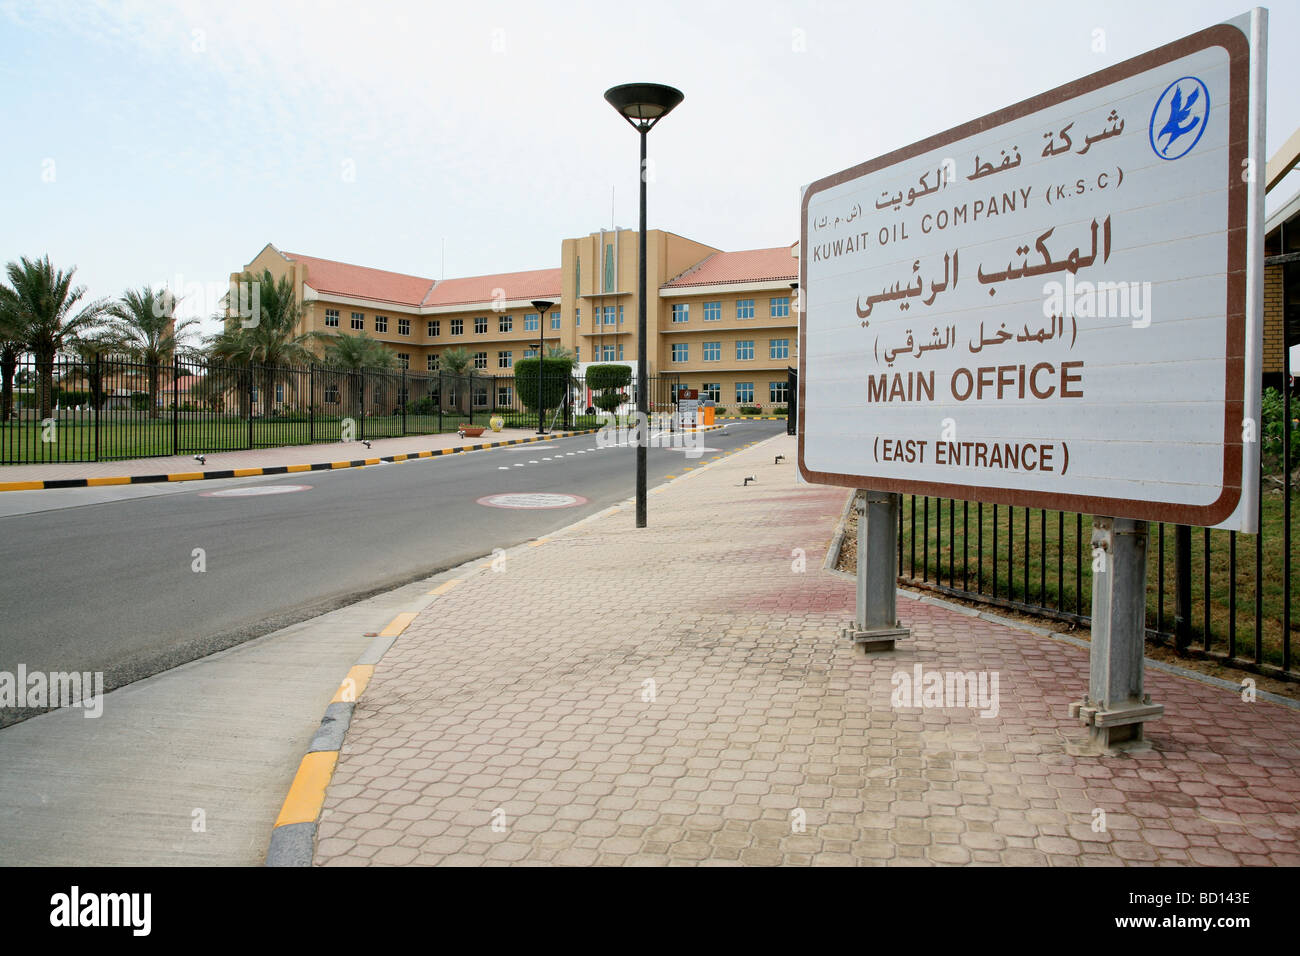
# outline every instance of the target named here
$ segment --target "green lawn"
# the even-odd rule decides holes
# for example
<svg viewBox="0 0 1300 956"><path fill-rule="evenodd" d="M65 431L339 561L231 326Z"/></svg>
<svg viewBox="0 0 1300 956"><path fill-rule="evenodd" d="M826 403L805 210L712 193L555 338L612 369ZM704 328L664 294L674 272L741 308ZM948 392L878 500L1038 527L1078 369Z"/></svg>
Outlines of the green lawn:
<svg viewBox="0 0 1300 956"><path fill-rule="evenodd" d="M342 417L317 418L313 424L303 416L248 420L233 416L201 416L182 412L174 428L170 415L151 420L137 414L130 419L105 414L97 429L93 421L60 420L52 436L57 441L43 442L44 430L39 423L28 422L0 424L0 461L6 464L108 460L203 453L317 443L336 443L342 441ZM406 414L405 435L454 433L463 421L488 427L493 411L479 410L470 415L447 410L442 416ZM354 440L403 436L402 415L358 418ZM536 416L511 412L502 416L506 428L536 429ZM578 430L599 427L598 417L581 415L572 418L571 428ZM555 424L556 431L565 429L562 416ZM545 425L551 430L550 415Z"/></svg>
<svg viewBox="0 0 1300 956"><path fill-rule="evenodd" d="M902 575L992 595L996 584L997 597L1088 616L1091 611L1091 519L1087 516L1000 506L984 505L966 504L938 500L903 496ZM1209 537L1209 650L1228 652L1230 624L1236 620L1235 656L1254 659L1257 602L1261 618L1260 658L1281 667L1285 590L1283 563L1283 500L1280 494L1265 494L1261 512L1261 536L1193 528L1192 533L1192 646L1206 648L1205 539ZM1174 630L1175 533L1172 524L1164 526L1164 555L1161 561L1158 525L1151 528L1148 555L1148 627L1170 632ZM1256 594L1255 567L1257 541L1262 549L1260 588ZM1233 540L1236 548L1236 589L1230 587ZM1300 626L1300 609L1292 609L1292 641ZM1300 578L1299 560L1291 568L1291 594ZM1300 522L1300 509L1293 500L1292 532ZM1164 575L1164 607L1158 607L1161 567ZM982 562L978 557L981 530L983 535ZM997 534L995 566L993 534Z"/></svg>

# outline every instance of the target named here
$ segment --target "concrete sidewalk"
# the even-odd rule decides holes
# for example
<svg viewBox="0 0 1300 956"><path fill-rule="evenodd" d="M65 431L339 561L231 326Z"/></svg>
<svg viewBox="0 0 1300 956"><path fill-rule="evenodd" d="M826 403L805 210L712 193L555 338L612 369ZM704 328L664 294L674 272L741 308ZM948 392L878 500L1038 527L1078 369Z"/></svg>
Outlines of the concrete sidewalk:
<svg viewBox="0 0 1300 956"><path fill-rule="evenodd" d="M854 611L853 583L820 567L847 492L794 483L795 441L783 435L695 472L651 495L648 529L635 530L631 509L582 524L511 556L500 574L481 566L419 615L379 664L355 711L320 817L316 865L367 864L1052 864L1057 865L1300 864L1300 713L1163 672L1149 671L1148 688L1167 714L1147 730L1156 748L1142 755L1104 758L1075 755L1085 730L1065 713L1087 686L1087 651L1068 643L920 602L901 602L912 637L890 655L856 656L838 634ZM921 670L979 672L999 682L990 707L893 706L896 672L910 681Z"/></svg>

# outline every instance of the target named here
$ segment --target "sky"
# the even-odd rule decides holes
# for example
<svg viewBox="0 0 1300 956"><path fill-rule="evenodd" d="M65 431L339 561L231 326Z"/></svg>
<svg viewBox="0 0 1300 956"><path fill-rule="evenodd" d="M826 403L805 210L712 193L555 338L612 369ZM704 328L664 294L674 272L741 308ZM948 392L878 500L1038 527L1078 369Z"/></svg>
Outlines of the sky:
<svg viewBox="0 0 1300 956"><path fill-rule="evenodd" d="M654 4L509 2L443 3L153 0L121 3L0 0L0 129L0 262L47 254L98 298L146 285L188 291L181 314L208 315L228 278L270 242L279 249L433 278L558 267L561 239L637 223L638 137L602 98L608 87L637 80L677 86L686 100L650 134L649 224L727 250L787 245L797 239L799 186L1247 12L1241 0L857 2L666 1ZM1267 141L1271 156L1300 121L1300 1L1270 6ZM1293 173L1270 194L1269 211L1300 188L1300 173Z"/></svg>

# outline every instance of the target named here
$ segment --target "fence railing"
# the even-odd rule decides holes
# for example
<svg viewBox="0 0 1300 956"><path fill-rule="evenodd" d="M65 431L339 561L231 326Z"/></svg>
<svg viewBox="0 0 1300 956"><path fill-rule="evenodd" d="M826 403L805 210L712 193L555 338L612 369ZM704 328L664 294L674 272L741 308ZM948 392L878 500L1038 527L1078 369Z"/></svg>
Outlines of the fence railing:
<svg viewBox="0 0 1300 956"><path fill-rule="evenodd" d="M339 369L322 366L234 366L178 359L159 366L107 357L90 362L60 358L44 365L24 358L4 381L0 400L0 464L104 461L453 432L465 424L486 426L497 415L511 428L538 429L539 413L531 396L520 395L513 375L492 375L480 369L458 374L446 371ZM557 407L541 410L545 429L597 428L601 417L581 376L570 376ZM651 411L672 411L677 376L651 376L648 383ZM622 390L634 408L636 385ZM546 394L557 393L544 382Z"/></svg>
<svg viewBox="0 0 1300 956"><path fill-rule="evenodd" d="M1147 639L1230 665L1290 679L1300 679L1293 656L1291 603L1294 569L1290 559L1292 515L1289 480L1281 490L1266 485L1260 501L1260 533L1254 535L1153 523L1149 527L1147 608ZM1090 625L1092 568L1091 517L1086 515L904 495L899 524L899 582L956 597L1081 625Z"/></svg>

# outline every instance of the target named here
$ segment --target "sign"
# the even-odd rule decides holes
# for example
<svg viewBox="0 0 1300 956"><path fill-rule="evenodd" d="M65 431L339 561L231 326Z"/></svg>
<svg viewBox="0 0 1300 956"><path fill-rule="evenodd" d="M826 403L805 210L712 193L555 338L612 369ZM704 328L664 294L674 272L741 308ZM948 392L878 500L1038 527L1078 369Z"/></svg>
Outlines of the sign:
<svg viewBox="0 0 1300 956"><path fill-rule="evenodd" d="M1258 10L814 183L804 193L801 218L800 471L811 482L1253 531L1258 490L1263 204L1263 12Z"/></svg>
<svg viewBox="0 0 1300 956"><path fill-rule="evenodd" d="M697 423L698 395L698 389L678 388L677 393L677 409L679 426L689 428L695 427Z"/></svg>

